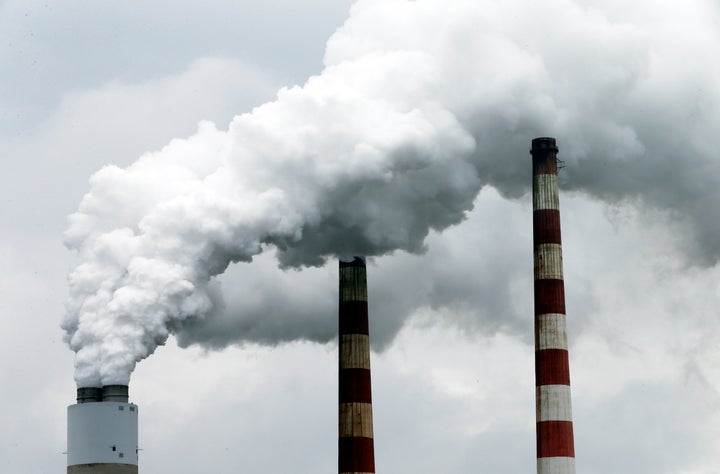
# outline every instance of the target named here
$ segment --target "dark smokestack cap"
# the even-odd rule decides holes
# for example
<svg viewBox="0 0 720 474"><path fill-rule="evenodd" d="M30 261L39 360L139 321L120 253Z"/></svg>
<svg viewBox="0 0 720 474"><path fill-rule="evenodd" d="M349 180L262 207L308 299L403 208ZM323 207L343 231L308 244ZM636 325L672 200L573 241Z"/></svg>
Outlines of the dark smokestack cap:
<svg viewBox="0 0 720 474"><path fill-rule="evenodd" d="M129 387L126 385L105 385L102 389L102 401L119 402L128 403L129 397Z"/></svg>
<svg viewBox="0 0 720 474"><path fill-rule="evenodd" d="M342 267L366 267L365 257L361 256L356 256L352 257L339 257L339 265L342 269Z"/></svg>
<svg viewBox="0 0 720 474"><path fill-rule="evenodd" d="M551 137L539 137L532 140L532 147L530 151L531 154L538 152L546 152L550 151L557 152L559 151L556 145L556 139Z"/></svg>
<svg viewBox="0 0 720 474"><path fill-rule="evenodd" d="M94 402L98 402L102 401L103 393L103 389L98 387L81 387L77 389L77 397L76 399L78 404L85 403Z"/></svg>

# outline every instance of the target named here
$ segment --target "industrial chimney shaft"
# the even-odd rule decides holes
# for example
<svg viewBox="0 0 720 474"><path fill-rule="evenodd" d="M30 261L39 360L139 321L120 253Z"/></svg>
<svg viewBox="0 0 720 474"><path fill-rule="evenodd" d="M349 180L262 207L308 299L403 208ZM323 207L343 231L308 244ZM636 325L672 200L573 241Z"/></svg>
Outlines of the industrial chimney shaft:
<svg viewBox="0 0 720 474"><path fill-rule="evenodd" d="M108 385L102 388L94 387L81 387L77 389L77 404L68 406L67 447L67 474L138 474L138 406L128 402L128 387L124 385Z"/></svg>
<svg viewBox="0 0 720 474"><path fill-rule="evenodd" d="M366 266L364 257L355 257L349 261L340 260L339 265L339 437L338 470L339 474L362 473L375 473L373 421L372 412L368 307Z"/></svg>
<svg viewBox="0 0 720 474"><path fill-rule="evenodd" d="M558 149L554 138L544 137L532 140L533 196L534 295L535 335L536 419L537 457L537 474L575 474L575 465L573 423L571 405L569 364L560 225L557 161Z"/></svg>

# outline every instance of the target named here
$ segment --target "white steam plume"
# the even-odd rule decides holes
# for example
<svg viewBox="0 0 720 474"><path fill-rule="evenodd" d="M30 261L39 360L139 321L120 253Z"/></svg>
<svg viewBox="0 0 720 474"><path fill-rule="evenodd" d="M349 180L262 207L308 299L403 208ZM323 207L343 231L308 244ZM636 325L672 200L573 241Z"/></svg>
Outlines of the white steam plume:
<svg viewBox="0 0 720 474"><path fill-rule="evenodd" d="M248 262L268 246L275 246L280 266L320 265L329 257L340 254L382 255L399 249L420 253L430 228L441 230L462 220L482 186L490 183L509 196L524 194L530 178L528 148L531 137L549 134L558 138L563 158L569 161L565 185L611 201L630 198L677 213L695 237L692 256L713 264L720 254L717 199L720 175L701 171L716 163L720 114L718 35L712 25L717 15L710 1L656 2L640 15L622 5L567 0L529 1L360 0L346 23L328 42L324 70L301 87L280 90L276 100L234 119L226 132L202 122L196 135L143 156L126 170L108 165L92 177L90 190L71 219L65 243L78 252L80 261L69 277L70 298L63 326L76 357L76 382L83 387L127 382L135 365L189 321L197 326L222 299L214 278L232 262ZM677 21L693 22L695 35L672 36Z"/></svg>

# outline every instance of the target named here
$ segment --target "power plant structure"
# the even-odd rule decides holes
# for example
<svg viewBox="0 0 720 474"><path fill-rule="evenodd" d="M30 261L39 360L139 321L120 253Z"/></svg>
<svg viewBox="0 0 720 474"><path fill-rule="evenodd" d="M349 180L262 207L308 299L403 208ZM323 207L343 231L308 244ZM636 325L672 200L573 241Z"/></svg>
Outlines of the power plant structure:
<svg viewBox="0 0 720 474"><path fill-rule="evenodd" d="M129 402L128 385L107 385L101 388L93 387L77 388L77 403L69 406L67 410L67 474L138 474L138 406Z"/></svg>
<svg viewBox="0 0 720 474"><path fill-rule="evenodd" d="M364 474L375 473L373 426L371 391L370 351L366 265L364 257L355 257L349 261L339 260L339 420L338 473L343 474Z"/></svg>
<svg viewBox="0 0 720 474"><path fill-rule="evenodd" d="M536 419L537 474L575 474L575 460L562 254L558 183L558 149L555 138L542 137L532 139L533 221ZM338 474L375 474L368 306L367 275L365 258L356 256L349 259L339 259L339 283L338 454ZM108 385L101 387L82 387L77 389L77 403L67 407L67 474L138 474L138 406L129 402L128 385Z"/></svg>
<svg viewBox="0 0 720 474"><path fill-rule="evenodd" d="M556 139L548 137L532 139L533 197L534 294L535 332L536 425L537 449L537 474L575 474L575 460L566 321L558 189L558 165Z"/></svg>

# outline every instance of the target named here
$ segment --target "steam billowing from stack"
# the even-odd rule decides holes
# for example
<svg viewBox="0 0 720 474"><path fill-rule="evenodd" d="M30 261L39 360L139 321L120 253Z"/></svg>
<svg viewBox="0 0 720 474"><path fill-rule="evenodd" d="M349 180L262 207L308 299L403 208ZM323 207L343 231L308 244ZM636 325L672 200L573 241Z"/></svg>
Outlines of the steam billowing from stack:
<svg viewBox="0 0 720 474"><path fill-rule="evenodd" d="M77 389L77 404L68 406L67 444L67 474L138 474L138 410L136 405L128 402L128 385L109 385L101 388L93 387L82 387Z"/></svg>
<svg viewBox="0 0 720 474"><path fill-rule="evenodd" d="M667 4L635 16L635 10L613 2L453 1L359 0L353 7L349 20L328 40L324 70L303 86L281 89L276 100L235 118L225 131L203 122L193 137L173 141L160 151L145 154L127 169L109 165L95 174L77 212L71 216L64 242L78 253L79 262L69 276L70 295L63 324L70 347L76 352L76 381L79 388L128 383L133 367L175 332L186 345L197 341L205 321L218 321L218 312L231 315L213 329L224 344L235 342L224 334L247 340L259 335L227 330L236 327L238 308L224 308L217 278L232 262L249 262L261 252L275 252L280 267L322 266L327 259L354 252L373 257L397 251L422 252L427 234L461 222L483 185L493 185L507 196L522 196L528 191L525 154L527 138L550 128L565 138L569 157L566 186L612 202L630 198L645 205L670 210L691 237L688 252L706 263L714 263L720 254L717 199L720 175L697 171L714 167L720 121L720 97L716 84L719 54L710 46L718 32L702 9ZM334 332L331 318L309 322L322 330L292 324L277 340L310 337L321 339ZM696 35L673 35L671 27L678 18L693 22ZM277 293L268 288L253 296L261 308L275 303ZM291 301L275 311L278 317L291 312ZM417 307L408 302L407 314Z"/></svg>
<svg viewBox="0 0 720 474"><path fill-rule="evenodd" d="M339 432L338 473L343 474L375 473L373 425L372 408L368 308L366 266L364 257L354 257L352 260L339 260Z"/></svg>
<svg viewBox="0 0 720 474"><path fill-rule="evenodd" d="M247 262L272 245L282 266L321 265L327 257L354 251L368 255L380 255L399 249L415 252L423 251L423 242L430 229L441 229L462 221L481 185L473 161L474 142L448 111L431 104L418 108L407 104L390 89L377 98L344 80L349 71L336 70L299 88L281 91L277 100L236 118L225 133L206 123L189 140L175 141L159 152L146 155L126 170L108 166L92 177L92 191L85 196L66 236L69 245L78 250L81 261L69 277L70 299L64 325L71 348L77 352L75 377L79 387L128 383L134 365L164 343L171 331L182 330L186 322L211 317L220 297L217 284L212 279L234 262Z"/></svg>

